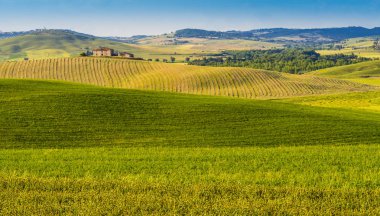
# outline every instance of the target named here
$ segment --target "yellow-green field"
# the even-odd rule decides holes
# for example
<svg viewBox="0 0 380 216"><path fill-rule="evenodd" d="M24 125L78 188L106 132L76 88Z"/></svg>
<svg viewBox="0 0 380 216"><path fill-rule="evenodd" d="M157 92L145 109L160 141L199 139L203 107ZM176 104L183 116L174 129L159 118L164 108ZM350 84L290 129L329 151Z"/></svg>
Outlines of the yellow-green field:
<svg viewBox="0 0 380 216"><path fill-rule="evenodd" d="M65 58L61 59L55 59L9 62L0 63L0 78L37 79L69 81L79 83L90 84L107 87L163 91L204 95L237 97L242 98L283 98L296 96L315 95L346 92L357 91L367 91L375 88L352 82L335 79L306 75L295 75L244 68L229 68L203 67L142 61L137 61L117 59L89 58Z"/></svg>
<svg viewBox="0 0 380 216"><path fill-rule="evenodd" d="M287 99L286 101L299 104L306 105L321 107L332 108L336 108L352 110L362 110L374 112L380 112L380 91L372 91L374 92L357 93L353 93L339 94L320 96L306 97Z"/></svg>
<svg viewBox="0 0 380 216"><path fill-rule="evenodd" d="M339 50L318 50L316 51L322 55L331 55L340 54L344 54L348 55L353 54L357 55L361 57L370 58L377 59L375 58L380 58L380 51L376 51L371 49L362 49L356 50L349 48L345 49Z"/></svg>
<svg viewBox="0 0 380 216"><path fill-rule="evenodd" d="M360 79L350 79L349 81L365 84L367 85L380 86L380 78L362 78Z"/></svg>
<svg viewBox="0 0 380 216"><path fill-rule="evenodd" d="M71 55L71 54L63 50L53 49L43 49L41 50L30 50L26 51L26 54L28 58L33 59L38 59L55 58L70 57Z"/></svg>
<svg viewBox="0 0 380 216"><path fill-rule="evenodd" d="M368 61L370 62L365 62L352 65L343 66L324 69L309 73L312 75L332 78L343 79L351 81L370 85L379 86L380 84L380 61Z"/></svg>
<svg viewBox="0 0 380 216"><path fill-rule="evenodd" d="M333 98L316 96L321 100L354 100L339 106L322 107L296 102L277 100L256 100L107 88L62 82L2 79L0 85L0 215L345 215L380 215L380 112L356 108L356 100L378 100L379 93L364 93Z"/></svg>

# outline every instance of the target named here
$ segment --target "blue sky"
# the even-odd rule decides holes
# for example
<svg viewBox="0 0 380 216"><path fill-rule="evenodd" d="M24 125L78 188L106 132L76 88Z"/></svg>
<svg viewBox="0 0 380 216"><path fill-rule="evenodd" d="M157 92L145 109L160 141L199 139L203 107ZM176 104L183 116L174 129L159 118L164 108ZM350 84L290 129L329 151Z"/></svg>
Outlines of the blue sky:
<svg viewBox="0 0 380 216"><path fill-rule="evenodd" d="M0 31L16 31L40 28L58 28L71 29L100 36L128 36L142 34L157 34L170 32L184 28L199 28L213 30L247 30L261 28L283 27L294 28L311 28L326 27L359 26L371 27L380 26L380 0L190 0L186 1L182 0L0 0Z"/></svg>

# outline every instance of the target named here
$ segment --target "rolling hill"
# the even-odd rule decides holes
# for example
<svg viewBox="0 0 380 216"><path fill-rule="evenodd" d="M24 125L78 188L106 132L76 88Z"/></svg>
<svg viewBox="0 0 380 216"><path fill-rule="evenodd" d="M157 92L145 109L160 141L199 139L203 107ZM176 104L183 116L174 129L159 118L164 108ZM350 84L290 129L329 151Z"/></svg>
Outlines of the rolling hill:
<svg viewBox="0 0 380 216"><path fill-rule="evenodd" d="M2 113L0 135L1 139L0 148L49 148L113 146L117 147L158 146L182 147L243 146L278 146L284 144L297 145L362 144L379 143L380 137L378 114L374 113L365 113L354 110L348 111L305 106L273 101L240 100L238 99L165 93L159 92L102 88L91 86L44 81L0 80L0 112Z"/></svg>
<svg viewBox="0 0 380 216"><path fill-rule="evenodd" d="M380 85L380 61L372 61L368 62L365 62L352 65L337 67L320 70L309 73L316 76L333 78L344 79L357 82L374 85Z"/></svg>
<svg viewBox="0 0 380 216"><path fill-rule="evenodd" d="M148 61L135 61L119 59L93 58L65 58L61 59L54 59L8 62L0 63L0 78L57 80L88 84L107 87L134 89L166 91L171 92L218 96L226 96L244 98L282 98L298 96L358 91L367 91L375 88L373 87L347 81L340 80L307 75L295 75L244 68L231 68L203 67L173 64L146 62Z"/></svg>
<svg viewBox="0 0 380 216"><path fill-rule="evenodd" d="M42 30L38 31L33 31L17 36L0 40L0 60L15 59L22 59L26 57L33 59L38 59L79 56L81 52L102 46L109 47L116 50L132 52L138 54L141 52L138 48L119 42L103 39L93 36L68 30Z"/></svg>

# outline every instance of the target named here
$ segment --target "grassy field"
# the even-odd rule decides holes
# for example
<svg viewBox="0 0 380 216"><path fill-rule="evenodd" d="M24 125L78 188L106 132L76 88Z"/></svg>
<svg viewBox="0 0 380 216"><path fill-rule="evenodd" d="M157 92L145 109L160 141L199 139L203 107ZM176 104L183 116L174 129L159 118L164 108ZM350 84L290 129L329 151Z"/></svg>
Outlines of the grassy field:
<svg viewBox="0 0 380 216"><path fill-rule="evenodd" d="M346 111L337 112L333 109L326 109L269 101L242 100L225 98L200 97L178 94L172 94L152 92L143 92L132 90L117 90L46 82L24 81L16 81L10 80L1 82L1 127L0 131L2 142L0 148L20 148L41 147L52 148L75 147L119 146L123 147L148 146L206 147L213 146L278 146L291 144L296 146L324 144L370 144L378 141L380 132L377 128L379 123L376 113L365 113L353 111Z"/></svg>
<svg viewBox="0 0 380 216"><path fill-rule="evenodd" d="M166 215L203 214L214 215L376 215L380 213L379 190L380 158L373 155L380 155L380 146L336 146L330 147L317 146L313 147L243 148L153 148L105 149L101 148L69 149L0 150L0 188L0 213L4 215L30 214L41 215Z"/></svg>
<svg viewBox="0 0 380 216"><path fill-rule="evenodd" d="M380 112L380 91L373 91L375 92L355 93L351 93L330 95L320 96L304 97L287 99L287 101L294 103L306 105L322 107L337 108L351 110L358 110L358 109L367 111L376 112Z"/></svg>
<svg viewBox="0 0 380 216"><path fill-rule="evenodd" d="M380 84L380 61L370 61L352 65L338 67L323 69L315 72L309 73L312 75L324 77L343 79L356 82L372 85L379 86Z"/></svg>
<svg viewBox="0 0 380 216"><path fill-rule="evenodd" d="M380 213L380 177L380 130L380 113L361 109L324 108L311 105L302 105L294 101L262 101L221 97L199 96L147 91L112 89L91 86L45 81L19 80L0 80L0 87L0 214L36 214L72 214L76 215L133 214L176 215L180 214L259 215L287 214L292 215L375 215ZM368 98L377 98L378 92L373 95Z"/></svg>
<svg viewBox="0 0 380 216"><path fill-rule="evenodd" d="M224 96L244 98L283 98L296 96L315 95L334 93L340 93L356 91L367 91L376 88L352 82L334 79L308 75L295 75L244 68L235 68L201 67L176 64L156 63L144 61L136 61L117 59L91 58L64 58L62 59L52 59L10 62L0 63L0 78L38 79L67 81L108 87L175 92L193 94L217 96Z"/></svg>

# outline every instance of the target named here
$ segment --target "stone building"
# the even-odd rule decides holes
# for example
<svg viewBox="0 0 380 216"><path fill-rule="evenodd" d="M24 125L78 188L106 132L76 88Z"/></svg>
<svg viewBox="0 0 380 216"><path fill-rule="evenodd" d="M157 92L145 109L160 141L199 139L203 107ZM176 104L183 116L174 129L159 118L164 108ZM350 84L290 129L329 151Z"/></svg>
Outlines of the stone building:
<svg viewBox="0 0 380 216"><path fill-rule="evenodd" d="M109 48L103 47L102 48L94 49L93 52L93 56L113 56L115 55L114 50Z"/></svg>
<svg viewBox="0 0 380 216"><path fill-rule="evenodd" d="M120 52L119 55L121 57L130 58L134 58L134 54L126 52Z"/></svg>

